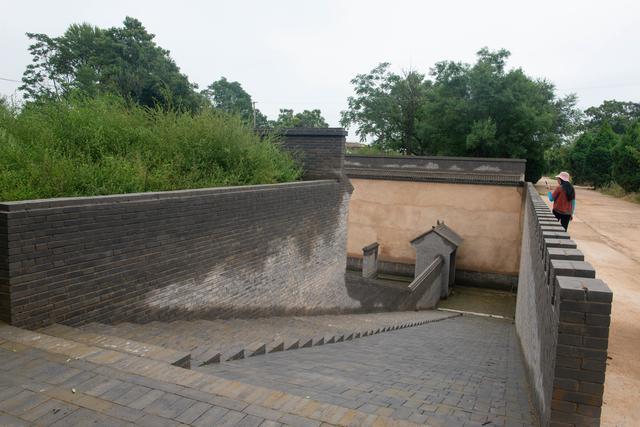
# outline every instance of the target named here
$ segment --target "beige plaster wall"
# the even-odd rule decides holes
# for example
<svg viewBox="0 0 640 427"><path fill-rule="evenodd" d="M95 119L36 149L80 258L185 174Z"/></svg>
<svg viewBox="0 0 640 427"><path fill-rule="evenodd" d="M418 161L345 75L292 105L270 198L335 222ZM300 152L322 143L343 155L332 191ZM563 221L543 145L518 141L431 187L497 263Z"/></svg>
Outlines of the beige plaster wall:
<svg viewBox="0 0 640 427"><path fill-rule="evenodd" d="M415 253L409 242L436 224L436 220L442 220L465 239L458 252L456 268L470 271L518 275L522 227L522 187L499 186L357 179L350 179L354 187L348 214L348 242L347 247L349 256L362 257L362 247L376 241L380 244L379 253L380 260L407 263L415 263Z"/></svg>

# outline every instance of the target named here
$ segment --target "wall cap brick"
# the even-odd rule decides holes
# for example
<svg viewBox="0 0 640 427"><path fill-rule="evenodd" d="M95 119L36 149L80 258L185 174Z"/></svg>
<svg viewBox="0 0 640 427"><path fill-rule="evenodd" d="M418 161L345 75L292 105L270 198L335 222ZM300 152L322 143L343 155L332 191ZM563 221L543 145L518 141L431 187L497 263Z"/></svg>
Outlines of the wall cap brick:
<svg viewBox="0 0 640 427"><path fill-rule="evenodd" d="M289 128L278 131L280 135L284 135L288 137L304 136L305 137L321 137L330 136L328 137L344 136L344 137L348 136L348 132L343 128ZM260 134L271 134L275 132L271 129L259 128L255 130Z"/></svg>
<svg viewBox="0 0 640 427"><path fill-rule="evenodd" d="M574 249L577 248L577 244L573 240L569 239L561 239L549 238L545 238L544 241L545 247L550 248L570 248Z"/></svg>
<svg viewBox="0 0 640 427"><path fill-rule="evenodd" d="M579 277L559 276L556 279L556 283L560 290L560 294L561 298L575 299L575 297L582 297L581 300L585 300L601 302L612 302L612 292L605 282L599 279Z"/></svg>
<svg viewBox="0 0 640 427"><path fill-rule="evenodd" d="M556 276L571 276L591 278L595 278L595 270L591 264L585 261L580 261L552 259L550 261L551 268Z"/></svg>
<svg viewBox="0 0 640 427"><path fill-rule="evenodd" d="M244 186L216 187L156 192L135 193L111 195L79 197L71 197L5 202L0 203L0 211L13 212L29 210L79 206L148 201L197 197L227 193L240 193L256 191L274 190L293 187L309 187L309 188L331 184L336 184L337 180L312 180L273 184L267 184Z"/></svg>

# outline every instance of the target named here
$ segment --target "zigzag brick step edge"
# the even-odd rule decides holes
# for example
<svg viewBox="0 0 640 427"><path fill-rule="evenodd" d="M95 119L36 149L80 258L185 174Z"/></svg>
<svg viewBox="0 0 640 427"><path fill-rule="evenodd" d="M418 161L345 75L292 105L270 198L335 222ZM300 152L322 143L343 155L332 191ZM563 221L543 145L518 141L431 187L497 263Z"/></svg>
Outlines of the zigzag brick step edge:
<svg viewBox="0 0 640 427"><path fill-rule="evenodd" d="M292 395L263 387L250 385L237 381L231 381L211 375L186 369L155 360L91 346L57 337L25 330L0 323L0 340L18 344L77 359L108 367L121 372L140 376L227 398L241 401L249 405L256 405L286 414L278 420L283 422L289 415L306 417L321 423L341 426L364 425L410 427L418 425L410 422L362 412ZM335 414L341 414L340 419L336 419Z"/></svg>

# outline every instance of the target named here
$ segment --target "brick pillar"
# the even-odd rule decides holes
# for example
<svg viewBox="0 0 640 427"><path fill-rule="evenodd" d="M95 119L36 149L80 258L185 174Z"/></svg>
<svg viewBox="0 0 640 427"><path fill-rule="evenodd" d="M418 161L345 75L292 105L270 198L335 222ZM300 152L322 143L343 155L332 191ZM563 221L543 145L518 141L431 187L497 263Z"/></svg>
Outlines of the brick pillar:
<svg viewBox="0 0 640 427"><path fill-rule="evenodd" d="M612 295L611 289L601 280L590 278L556 276L555 281L559 294L559 313L558 340L554 384L552 399L551 425L557 427L580 426L599 426L600 420L606 366Z"/></svg>
<svg viewBox="0 0 640 427"><path fill-rule="evenodd" d="M377 267L378 251L379 243L375 242L363 248L363 259L362 276L366 278L375 278L377 275Z"/></svg>
<svg viewBox="0 0 640 427"><path fill-rule="evenodd" d="M344 179L344 164L346 132L343 128L293 128L281 130L283 148L293 153L303 165L303 176L305 180L328 179Z"/></svg>
<svg viewBox="0 0 640 427"><path fill-rule="evenodd" d="M8 213L2 211L0 206L0 321L10 323L11 319L10 307L9 274L9 252L10 254L8 236Z"/></svg>

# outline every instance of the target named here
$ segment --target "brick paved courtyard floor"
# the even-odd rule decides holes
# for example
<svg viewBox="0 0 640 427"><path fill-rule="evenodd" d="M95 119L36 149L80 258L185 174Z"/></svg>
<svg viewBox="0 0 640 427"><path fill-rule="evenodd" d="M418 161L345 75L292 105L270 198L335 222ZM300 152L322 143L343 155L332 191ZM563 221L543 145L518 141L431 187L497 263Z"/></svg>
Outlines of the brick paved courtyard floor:
<svg viewBox="0 0 640 427"><path fill-rule="evenodd" d="M263 358L254 358L197 368L221 377L262 386L347 408L415 422L419 424L456 426L467 425L497 425L520 426L533 424L529 401L528 389L513 324L509 321L473 316L464 316L416 327L373 336L363 340L269 355Z"/></svg>

